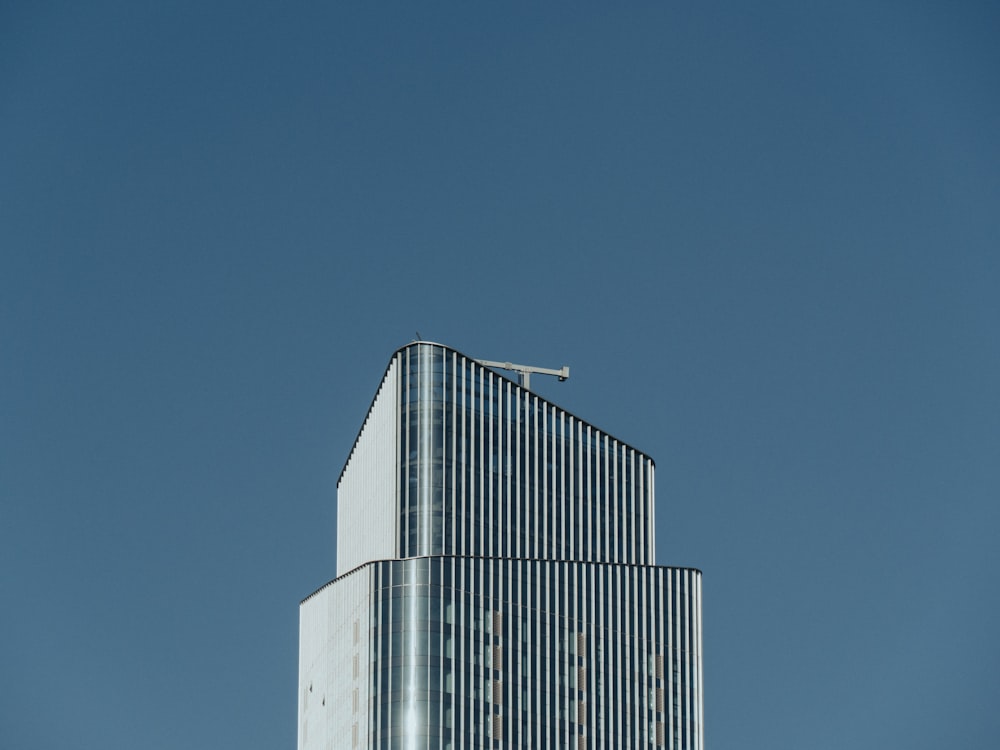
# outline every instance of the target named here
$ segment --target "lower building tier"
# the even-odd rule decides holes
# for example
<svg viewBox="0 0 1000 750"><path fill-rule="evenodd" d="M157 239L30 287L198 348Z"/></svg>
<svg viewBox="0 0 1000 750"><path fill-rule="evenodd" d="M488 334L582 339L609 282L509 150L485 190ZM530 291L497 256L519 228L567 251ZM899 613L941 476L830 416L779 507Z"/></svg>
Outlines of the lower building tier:
<svg viewBox="0 0 1000 750"><path fill-rule="evenodd" d="M675 750L703 750L702 693L701 576L695 569L545 560L454 557L423 557L368 563L326 585L303 602L300 611L299 750L342 748L397 748L407 750L513 747L552 748L669 748Z"/></svg>

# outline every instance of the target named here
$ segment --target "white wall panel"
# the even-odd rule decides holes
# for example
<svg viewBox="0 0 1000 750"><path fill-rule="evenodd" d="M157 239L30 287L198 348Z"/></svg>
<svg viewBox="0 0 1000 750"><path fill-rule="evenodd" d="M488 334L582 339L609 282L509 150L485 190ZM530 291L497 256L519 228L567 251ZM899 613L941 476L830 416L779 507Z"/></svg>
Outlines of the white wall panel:
<svg viewBox="0 0 1000 750"><path fill-rule="evenodd" d="M322 588L300 605L298 750L347 750L356 747L367 747L370 733L369 710L371 663L371 605L372 571L371 567L362 567Z"/></svg>
<svg viewBox="0 0 1000 750"><path fill-rule="evenodd" d="M393 358L375 398L338 484L337 499L337 573L341 575L368 561L393 558L397 553L399 446L399 356Z"/></svg>

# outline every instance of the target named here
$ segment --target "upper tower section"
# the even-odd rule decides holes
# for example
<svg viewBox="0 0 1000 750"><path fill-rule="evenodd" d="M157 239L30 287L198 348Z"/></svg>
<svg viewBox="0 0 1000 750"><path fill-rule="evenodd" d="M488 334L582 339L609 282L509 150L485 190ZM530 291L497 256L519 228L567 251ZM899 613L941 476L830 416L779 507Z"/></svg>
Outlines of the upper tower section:
<svg viewBox="0 0 1000 750"><path fill-rule="evenodd" d="M467 356L445 346L423 341L409 344L394 353L338 482L337 575L372 560L430 555L456 555L654 564L654 465L652 459Z"/></svg>

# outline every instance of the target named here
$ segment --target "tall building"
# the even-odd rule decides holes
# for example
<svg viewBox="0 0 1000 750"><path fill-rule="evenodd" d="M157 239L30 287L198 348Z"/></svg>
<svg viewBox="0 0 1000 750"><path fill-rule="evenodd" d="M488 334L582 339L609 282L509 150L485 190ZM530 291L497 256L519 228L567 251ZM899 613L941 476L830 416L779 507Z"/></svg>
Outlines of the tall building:
<svg viewBox="0 0 1000 750"><path fill-rule="evenodd" d="M341 748L656 748L703 749L701 574L698 570L655 566L653 459L459 352L438 344L416 341L393 354L337 485L337 577L301 602L298 747L302 750Z"/></svg>

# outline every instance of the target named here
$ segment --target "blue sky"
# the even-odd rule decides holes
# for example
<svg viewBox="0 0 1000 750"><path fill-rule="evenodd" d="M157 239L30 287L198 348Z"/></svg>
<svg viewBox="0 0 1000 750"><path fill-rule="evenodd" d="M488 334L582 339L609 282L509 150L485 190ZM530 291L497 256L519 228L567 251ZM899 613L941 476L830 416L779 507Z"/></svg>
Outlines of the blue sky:
<svg viewBox="0 0 1000 750"><path fill-rule="evenodd" d="M37 2L0 4L0 711L0 745L13 748L294 748L298 601L334 576L335 481L391 352L417 334L478 357L573 369L567 383L532 381L539 392L657 459L659 561L705 571L706 736L709 748L994 748L1000 731L1000 542L1000 15L993 3L833 3L486 4Z"/></svg>

